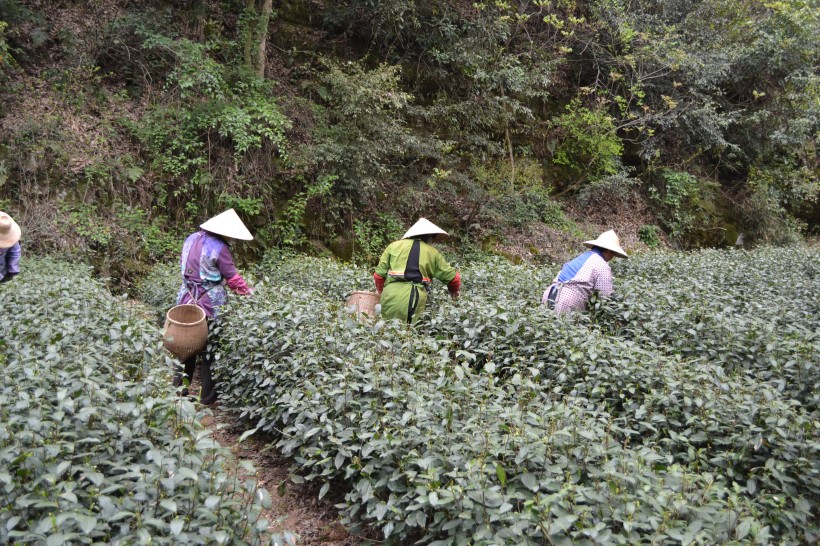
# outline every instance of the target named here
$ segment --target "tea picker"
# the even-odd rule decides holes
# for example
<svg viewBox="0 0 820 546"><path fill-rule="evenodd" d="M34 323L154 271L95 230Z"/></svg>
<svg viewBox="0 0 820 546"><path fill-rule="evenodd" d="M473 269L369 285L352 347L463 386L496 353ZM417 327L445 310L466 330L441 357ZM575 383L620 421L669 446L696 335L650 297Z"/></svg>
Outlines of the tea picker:
<svg viewBox="0 0 820 546"><path fill-rule="evenodd" d="M585 252L564 265L556 278L543 294L541 302L560 314L569 311L586 309L588 299L595 290L603 296L609 296L613 291L613 276L608 262L615 256L627 258L627 254L620 245L620 241L614 230L609 230L594 240L586 241L583 244L592 250Z"/></svg>
<svg viewBox="0 0 820 546"><path fill-rule="evenodd" d="M0 283L5 283L11 281L20 271L19 266L19 262L21 255L21 247L19 243L21 236L21 230L19 226L7 213L0 211Z"/></svg>
<svg viewBox="0 0 820 546"><path fill-rule="evenodd" d="M217 400L217 392L212 377L212 355L207 352L203 353L209 339L214 342L214 327L219 308L227 301L226 287L238 295L249 295L253 292L236 268L230 249L231 242L235 240L252 240L253 236L232 208L199 225L201 230L187 237L183 246L180 263L183 283L178 293L177 305L168 312L166 324L165 346L183 362L184 370L190 384L192 380L198 355L202 355L200 370L201 387L200 400L203 404L211 405ZM182 370L176 369L173 383L176 388L182 385ZM181 393L187 396L187 387Z"/></svg>
<svg viewBox="0 0 820 546"><path fill-rule="evenodd" d="M415 322L422 313L426 305L429 289L434 278L446 283L452 299L458 298L461 284L461 274L448 263L438 250L431 245L436 235L449 235L445 231L426 219L422 217L407 231L401 239L390 244L384 251L373 275L377 291L380 295L381 315L384 319L397 318L410 324Z"/></svg>

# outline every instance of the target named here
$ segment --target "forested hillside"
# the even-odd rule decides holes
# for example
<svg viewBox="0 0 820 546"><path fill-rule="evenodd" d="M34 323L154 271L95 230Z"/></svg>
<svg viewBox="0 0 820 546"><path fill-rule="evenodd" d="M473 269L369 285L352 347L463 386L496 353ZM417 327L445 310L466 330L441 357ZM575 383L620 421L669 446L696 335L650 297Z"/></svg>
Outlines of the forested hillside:
<svg viewBox="0 0 820 546"><path fill-rule="evenodd" d="M731 245L742 231L746 242L783 242L818 232L818 138L820 103L818 7L816 1L684 0L497 1L435 0L224 0L133 1L125 0L0 0L0 206L22 224L27 249L89 256L101 273L132 278L153 261L175 256L183 235L208 216L234 206L257 236L251 253L277 248L337 255L366 264L421 214L453 232L452 250L500 252L537 260L557 259L568 246L606 226L618 228L629 249L667 244L685 248Z"/></svg>

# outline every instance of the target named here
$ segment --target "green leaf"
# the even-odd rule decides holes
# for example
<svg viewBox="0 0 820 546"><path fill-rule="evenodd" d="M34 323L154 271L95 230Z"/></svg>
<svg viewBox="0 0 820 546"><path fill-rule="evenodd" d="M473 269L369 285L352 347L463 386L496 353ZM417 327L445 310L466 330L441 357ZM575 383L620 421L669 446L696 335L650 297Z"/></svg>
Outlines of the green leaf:
<svg viewBox="0 0 820 546"><path fill-rule="evenodd" d="M386 514L389 506L385 503L380 502L377 503L374 511L377 521L383 520Z"/></svg>
<svg viewBox="0 0 820 546"><path fill-rule="evenodd" d="M501 463L496 463L495 471L498 478L502 486L506 486L507 477L506 472Z"/></svg>
<svg viewBox="0 0 820 546"><path fill-rule="evenodd" d="M174 536L178 536L182 531L184 527L184 520L179 518L175 518L177 519L172 520L170 524L170 530Z"/></svg>
<svg viewBox="0 0 820 546"><path fill-rule="evenodd" d="M246 431L242 433L236 443L238 444L257 432L258 428L254 428Z"/></svg>
<svg viewBox="0 0 820 546"><path fill-rule="evenodd" d="M321 429L320 427L314 427L305 433L304 438L309 438L313 436L318 433Z"/></svg>
<svg viewBox="0 0 820 546"><path fill-rule="evenodd" d="M268 491L264 488L257 488L257 497L261 506L266 509L271 507L272 503L271 497Z"/></svg>
<svg viewBox="0 0 820 546"><path fill-rule="evenodd" d="M737 540L744 540L749 533L751 529L752 521L749 519L744 519L738 526L735 533Z"/></svg>
<svg viewBox="0 0 820 546"><path fill-rule="evenodd" d="M531 473L524 473L520 475L521 481L526 488L532 491L537 491L539 488L539 484L535 475Z"/></svg>
<svg viewBox="0 0 820 546"><path fill-rule="evenodd" d="M98 522L96 518L90 516L76 515L76 519L83 533L90 534L96 527Z"/></svg>

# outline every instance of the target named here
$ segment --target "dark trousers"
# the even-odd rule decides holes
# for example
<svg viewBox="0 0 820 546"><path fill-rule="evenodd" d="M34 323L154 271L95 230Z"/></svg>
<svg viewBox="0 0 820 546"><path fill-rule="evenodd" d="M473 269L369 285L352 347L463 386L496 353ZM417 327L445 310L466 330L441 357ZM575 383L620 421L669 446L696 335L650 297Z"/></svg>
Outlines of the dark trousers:
<svg viewBox="0 0 820 546"><path fill-rule="evenodd" d="M198 359L200 364L200 403L208 405L212 404L217 400L218 394L213 379L211 367L213 360L213 356L217 340L217 337L214 331L214 321L210 320L208 322L209 329L208 344L206 348L202 353L190 357L183 362L181 366L176 366L173 382L174 387L180 387L183 383L183 371L187 377L189 386L192 382L195 369ZM182 392L183 397L188 395L188 389L184 388Z"/></svg>

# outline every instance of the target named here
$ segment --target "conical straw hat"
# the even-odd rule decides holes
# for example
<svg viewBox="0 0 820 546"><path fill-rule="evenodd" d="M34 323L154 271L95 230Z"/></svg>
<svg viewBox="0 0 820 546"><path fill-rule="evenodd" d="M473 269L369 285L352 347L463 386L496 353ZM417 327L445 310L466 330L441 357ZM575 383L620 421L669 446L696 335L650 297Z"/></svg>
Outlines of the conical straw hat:
<svg viewBox="0 0 820 546"><path fill-rule="evenodd" d="M628 258L627 254L621 247L619 238L613 229L601 234L596 240L586 241L583 244L590 248L596 246L603 249L610 250L620 257Z"/></svg>
<svg viewBox="0 0 820 546"><path fill-rule="evenodd" d="M212 233L235 239L248 241L253 239L253 237L233 208L232 208L208 220L199 227Z"/></svg>
<svg viewBox="0 0 820 546"><path fill-rule="evenodd" d="M15 245L20 240L21 234L21 229L19 226L7 213L0 211L0 248L9 248Z"/></svg>
<svg viewBox="0 0 820 546"><path fill-rule="evenodd" d="M422 235L428 235L441 234L448 235L448 233L425 218L420 218L404 235L402 238L406 239Z"/></svg>

